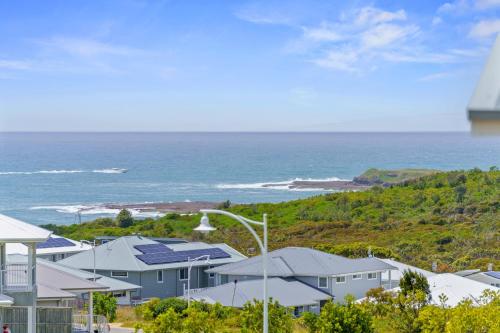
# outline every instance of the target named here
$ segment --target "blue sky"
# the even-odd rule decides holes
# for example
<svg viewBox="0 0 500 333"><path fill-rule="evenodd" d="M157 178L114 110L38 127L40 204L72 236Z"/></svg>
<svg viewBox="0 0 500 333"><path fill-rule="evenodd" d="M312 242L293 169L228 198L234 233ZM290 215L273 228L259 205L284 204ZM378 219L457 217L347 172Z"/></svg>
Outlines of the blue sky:
<svg viewBox="0 0 500 333"><path fill-rule="evenodd" d="M418 1L320 1L314 0L266 1L137 1L0 1L0 131L297 131L405 131L468 130L465 108L495 37L500 30L500 0Z"/></svg>

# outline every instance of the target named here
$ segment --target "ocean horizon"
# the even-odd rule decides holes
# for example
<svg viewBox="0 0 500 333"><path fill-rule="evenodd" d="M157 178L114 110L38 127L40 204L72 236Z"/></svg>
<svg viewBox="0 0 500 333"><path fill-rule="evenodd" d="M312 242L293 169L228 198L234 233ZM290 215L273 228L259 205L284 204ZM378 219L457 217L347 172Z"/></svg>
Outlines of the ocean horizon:
<svg viewBox="0 0 500 333"><path fill-rule="evenodd" d="M292 189L287 186L292 180L349 180L370 168L388 169L409 168L427 168L445 170L469 169L476 167L486 170L491 167L500 165L500 137L472 137L468 132L0 132L0 212L36 224L68 224L77 222L76 213L80 211L82 220L89 220L102 216L113 216L117 209L104 208L105 204L135 204L157 202L207 201L218 202L229 200L234 203L277 202L296 199L328 192L315 189ZM141 216L157 216L155 211ZM271 188L263 185L273 183Z"/></svg>

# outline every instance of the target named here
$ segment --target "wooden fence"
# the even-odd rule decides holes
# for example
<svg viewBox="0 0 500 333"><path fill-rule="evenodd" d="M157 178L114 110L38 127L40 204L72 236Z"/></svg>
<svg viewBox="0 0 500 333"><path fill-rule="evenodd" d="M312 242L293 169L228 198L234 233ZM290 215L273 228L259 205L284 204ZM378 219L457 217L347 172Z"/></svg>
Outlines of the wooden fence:
<svg viewBox="0 0 500 333"><path fill-rule="evenodd" d="M72 308L51 308L39 307L37 310L37 333L72 333ZM0 308L0 321L2 324L8 324L12 333L27 333L28 311L27 307L7 307L5 308Z"/></svg>

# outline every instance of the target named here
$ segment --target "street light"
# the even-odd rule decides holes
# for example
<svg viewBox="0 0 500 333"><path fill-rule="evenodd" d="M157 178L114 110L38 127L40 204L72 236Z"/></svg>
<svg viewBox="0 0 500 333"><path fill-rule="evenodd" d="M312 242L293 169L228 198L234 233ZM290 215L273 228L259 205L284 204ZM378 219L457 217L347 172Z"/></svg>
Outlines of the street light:
<svg viewBox="0 0 500 333"><path fill-rule="evenodd" d="M89 290L89 305L88 310L89 314L88 315L88 324L87 322L89 332L92 332L94 320L93 315L93 292ZM95 283L96 279L96 262L95 247L96 243L95 240L92 242L85 240L80 240L81 245L82 244L86 244L90 246L92 246L93 256L93 280Z"/></svg>
<svg viewBox="0 0 500 333"><path fill-rule="evenodd" d="M224 215L233 219L239 222L245 226L249 232L253 235L257 242L261 251L262 256L263 268L263 332L268 333L268 301L267 270L267 252L268 247L267 240L267 214L263 214L263 222L255 221L249 219L223 210L207 209L203 209L199 211L204 214L203 215L200 221L200 225L193 230L205 233L216 230L216 228L212 227L209 222L208 214L215 214ZM263 227L263 240L261 240L257 233L251 226L251 224L261 226Z"/></svg>
<svg viewBox="0 0 500 333"><path fill-rule="evenodd" d="M188 259L189 264L188 271L187 290L188 304L188 308L190 305L190 286L191 274L191 270L195 262L200 260L205 259L205 263L209 263L210 257L210 255L203 255L196 258L192 259ZM199 276L198 278L198 285L199 283Z"/></svg>

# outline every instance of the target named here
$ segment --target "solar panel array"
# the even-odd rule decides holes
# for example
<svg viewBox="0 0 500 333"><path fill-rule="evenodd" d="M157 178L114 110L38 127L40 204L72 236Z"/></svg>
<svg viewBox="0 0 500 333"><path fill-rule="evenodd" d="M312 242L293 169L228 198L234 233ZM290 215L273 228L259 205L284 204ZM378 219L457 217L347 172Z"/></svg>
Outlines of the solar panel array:
<svg viewBox="0 0 500 333"><path fill-rule="evenodd" d="M488 271L484 273L487 275L493 277L493 278L500 279L500 271Z"/></svg>
<svg viewBox="0 0 500 333"><path fill-rule="evenodd" d="M181 262L186 262L190 259L193 259L204 255L208 255L210 259L230 258L231 256L227 253L221 249L217 248L211 248L207 249L203 249L180 251L167 251L152 253L145 253L141 255L136 255L137 258L143 262L148 265L165 264Z"/></svg>
<svg viewBox="0 0 500 333"><path fill-rule="evenodd" d="M37 245L37 249L54 248L63 247L76 246L75 244L64 238L56 238L50 237L48 240L42 243L38 243Z"/></svg>
<svg viewBox="0 0 500 333"><path fill-rule="evenodd" d="M163 244L152 243L154 244L137 245L133 247L138 250L144 254L157 253L171 252L174 251Z"/></svg>

